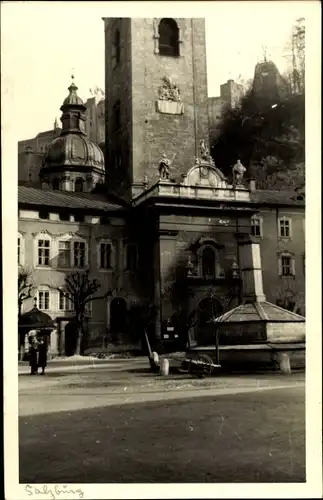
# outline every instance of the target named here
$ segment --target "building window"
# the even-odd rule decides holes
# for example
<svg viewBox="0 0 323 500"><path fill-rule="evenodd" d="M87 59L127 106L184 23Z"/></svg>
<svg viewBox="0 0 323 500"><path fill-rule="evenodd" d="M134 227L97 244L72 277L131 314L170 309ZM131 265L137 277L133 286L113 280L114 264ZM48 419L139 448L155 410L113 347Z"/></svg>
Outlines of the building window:
<svg viewBox="0 0 323 500"><path fill-rule="evenodd" d="M85 267L86 258L85 260L86 252L86 247L85 242L77 241L79 242L74 242L74 250L73 254L74 260L74 267L78 267L81 268Z"/></svg>
<svg viewBox="0 0 323 500"><path fill-rule="evenodd" d="M292 260L290 256L283 256L281 257L282 275L285 276L290 276L292 273Z"/></svg>
<svg viewBox="0 0 323 500"><path fill-rule="evenodd" d="M58 263L58 268L67 268L71 267L71 242L69 241L59 241Z"/></svg>
<svg viewBox="0 0 323 500"><path fill-rule="evenodd" d="M115 150L114 153L114 165L115 169L119 169L120 168L122 163L121 150L119 146L117 145Z"/></svg>
<svg viewBox="0 0 323 500"><path fill-rule="evenodd" d="M114 131L119 131L121 127L121 105L119 100L114 104L113 109L113 123Z"/></svg>
<svg viewBox="0 0 323 500"><path fill-rule="evenodd" d="M74 188L75 192L83 192L83 179L81 178L77 178L75 181L75 183Z"/></svg>
<svg viewBox="0 0 323 500"><path fill-rule="evenodd" d="M85 219L84 216L84 214L74 214L74 221L79 223L83 223Z"/></svg>
<svg viewBox="0 0 323 500"><path fill-rule="evenodd" d="M132 271L136 270L137 266L137 249L136 245L132 244L127 244L126 246L125 259L125 269L131 271Z"/></svg>
<svg viewBox="0 0 323 500"><path fill-rule="evenodd" d="M252 217L251 220L251 232L252 236L258 237L262 237L262 219L258 217Z"/></svg>
<svg viewBox="0 0 323 500"><path fill-rule="evenodd" d="M112 247L110 243L102 242L104 243L100 243L100 259L99 263L101 269L111 269L112 265Z"/></svg>
<svg viewBox="0 0 323 500"><path fill-rule="evenodd" d="M283 217L278 220L279 227L279 236L282 238L291 238L292 234L291 221L291 219L287 217Z"/></svg>
<svg viewBox="0 0 323 500"><path fill-rule="evenodd" d="M59 190L60 188L60 179L58 178L54 178L52 182L52 189L55 190Z"/></svg>
<svg viewBox="0 0 323 500"><path fill-rule="evenodd" d="M121 45L120 41L121 41L120 33L119 29L116 29L114 33L113 50L113 55L112 53L113 61L113 65L114 67L118 65L120 63L121 49Z"/></svg>
<svg viewBox="0 0 323 500"><path fill-rule="evenodd" d="M50 308L50 294L48 290L39 290L37 294L37 298L38 308L40 310L49 310Z"/></svg>
<svg viewBox="0 0 323 500"><path fill-rule="evenodd" d="M100 217L100 224L103 225L109 225L110 223L110 218L106 215L104 215Z"/></svg>
<svg viewBox="0 0 323 500"><path fill-rule="evenodd" d="M60 221L69 221L70 219L70 217L68 213L60 213L59 216Z"/></svg>
<svg viewBox="0 0 323 500"><path fill-rule="evenodd" d="M39 239L38 242L38 266L49 266L50 264L50 240L48 239Z"/></svg>
<svg viewBox="0 0 323 500"><path fill-rule="evenodd" d="M72 311L73 309L73 305L72 301L70 297L67 293L60 290L59 293L59 310L62 311Z"/></svg>
<svg viewBox="0 0 323 500"><path fill-rule="evenodd" d="M201 255L202 276L205 277L214 277L215 275L215 254L214 249L210 246L206 246L208 247L203 248Z"/></svg>
<svg viewBox="0 0 323 500"><path fill-rule="evenodd" d="M165 56L179 56L179 29L175 20L167 18L165 18L160 21L159 26L159 54Z"/></svg>
<svg viewBox="0 0 323 500"><path fill-rule="evenodd" d="M289 253L285 253L280 255L279 260L279 273L281 277L295 276L295 261L292 255L288 254Z"/></svg>
<svg viewBox="0 0 323 500"><path fill-rule="evenodd" d="M40 212L39 210L39 218L44 220L48 220L49 218L49 212L45 210L41 210Z"/></svg>

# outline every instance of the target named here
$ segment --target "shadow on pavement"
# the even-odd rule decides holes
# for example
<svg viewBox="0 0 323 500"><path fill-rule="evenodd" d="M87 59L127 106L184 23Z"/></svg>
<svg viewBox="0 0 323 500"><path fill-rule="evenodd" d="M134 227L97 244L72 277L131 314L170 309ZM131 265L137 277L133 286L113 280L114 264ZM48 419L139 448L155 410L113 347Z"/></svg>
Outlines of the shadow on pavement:
<svg viewBox="0 0 323 500"><path fill-rule="evenodd" d="M303 389L290 389L265 392L162 402L139 403L129 406L100 407L19 418L20 464L20 483L138 483L225 482L305 482L305 414L304 393Z"/></svg>

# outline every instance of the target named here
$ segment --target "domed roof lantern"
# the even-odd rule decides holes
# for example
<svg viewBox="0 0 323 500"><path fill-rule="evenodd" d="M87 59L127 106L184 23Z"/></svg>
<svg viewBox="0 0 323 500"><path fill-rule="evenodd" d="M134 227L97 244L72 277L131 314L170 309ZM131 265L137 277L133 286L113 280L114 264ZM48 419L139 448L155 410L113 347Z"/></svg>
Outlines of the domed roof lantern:
<svg viewBox="0 0 323 500"><path fill-rule="evenodd" d="M62 108L66 106L74 105L81 106L85 108L86 107L83 102L81 98L78 96L77 92L78 88L75 83L74 80L74 75L72 74L71 76L72 80L71 84L68 88L69 92L69 94L65 99L61 108L62 111L64 111Z"/></svg>
<svg viewBox="0 0 323 500"><path fill-rule="evenodd" d="M83 135L87 135L85 131L85 122L86 118L85 116L86 106L78 95L77 92L78 88L74 82L74 75L72 75L72 84L68 87L69 95L65 99L60 109L63 113L61 117L62 127L61 135L72 133L78 133Z"/></svg>
<svg viewBox="0 0 323 500"><path fill-rule="evenodd" d="M85 183L85 174L94 174L95 179L103 180L105 175L105 169L103 152L95 143L88 138L85 129L86 113L86 106L77 94L78 89L74 82L74 77L72 74L72 82L68 89L70 93L65 99L61 107L62 115L60 119L62 123L62 129L59 136L54 138L48 146L44 161L39 174L41 180L46 179L55 179L59 176L62 180L66 173L74 172L73 177L78 173ZM71 190L71 183L67 183L69 188L63 187L65 189Z"/></svg>

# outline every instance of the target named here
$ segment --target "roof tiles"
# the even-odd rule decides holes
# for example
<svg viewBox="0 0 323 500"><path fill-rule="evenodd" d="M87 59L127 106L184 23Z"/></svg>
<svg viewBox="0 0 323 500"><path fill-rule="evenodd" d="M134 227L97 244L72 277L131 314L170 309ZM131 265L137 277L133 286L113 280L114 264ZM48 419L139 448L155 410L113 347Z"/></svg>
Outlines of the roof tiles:
<svg viewBox="0 0 323 500"><path fill-rule="evenodd" d="M231 323L243 322L264 321L299 322L304 322L305 318L304 317L275 305L266 301L264 302L257 302L242 304L231 310L225 313L221 316L215 319L216 323L230 322Z"/></svg>
<svg viewBox="0 0 323 500"><path fill-rule="evenodd" d="M90 193L83 193L69 192L55 191L48 189L43 189L26 186L18 186L18 204L66 208L77 209L89 209L100 210L108 212L120 210L124 209L124 205L114 200L113 201L106 196L100 194Z"/></svg>

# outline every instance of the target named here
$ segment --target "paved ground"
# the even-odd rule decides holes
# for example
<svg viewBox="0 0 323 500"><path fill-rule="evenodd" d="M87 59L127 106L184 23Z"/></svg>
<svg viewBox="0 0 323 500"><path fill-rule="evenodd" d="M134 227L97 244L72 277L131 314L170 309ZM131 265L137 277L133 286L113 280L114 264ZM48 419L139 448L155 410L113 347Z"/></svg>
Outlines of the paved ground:
<svg viewBox="0 0 323 500"><path fill-rule="evenodd" d="M164 379L147 372L147 359L112 360L84 365L72 366L65 362L58 366L49 365L47 375L35 377L25 374L19 375L20 449L20 482L90 483L123 482L236 482L305 481L305 441L304 374L298 373L288 377L273 373L239 376L222 376L201 380L178 374ZM21 366L19 372L27 371Z"/></svg>

